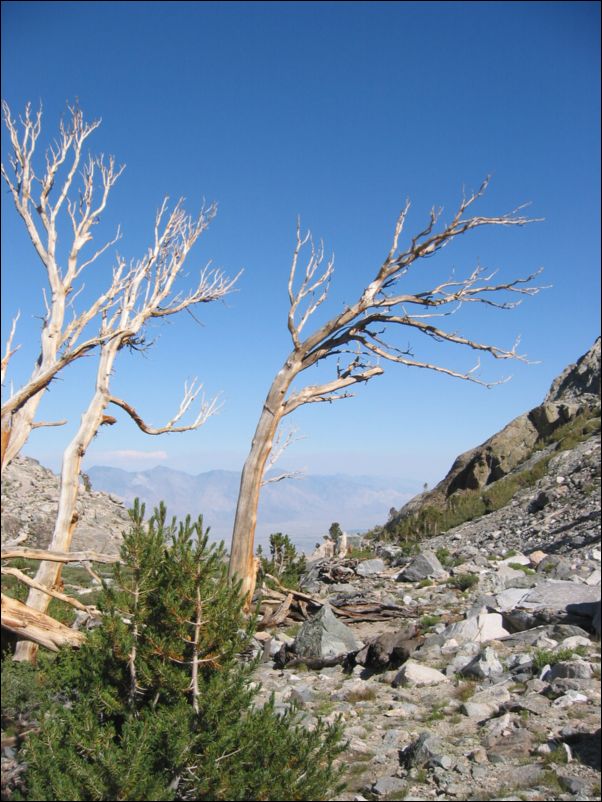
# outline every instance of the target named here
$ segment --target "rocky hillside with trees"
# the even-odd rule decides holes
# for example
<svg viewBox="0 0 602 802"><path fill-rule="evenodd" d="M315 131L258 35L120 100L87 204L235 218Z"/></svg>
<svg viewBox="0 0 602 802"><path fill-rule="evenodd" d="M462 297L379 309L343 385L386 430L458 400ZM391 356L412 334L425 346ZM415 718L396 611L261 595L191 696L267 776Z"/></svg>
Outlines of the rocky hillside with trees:
<svg viewBox="0 0 602 802"><path fill-rule="evenodd" d="M27 665L13 664L3 674L3 798L88 798L92 788L102 788L98 798L250 799L413 800L592 800L600 798L600 530L599 339L590 351L555 381L544 403L456 462L445 480L431 492L420 496L350 549L337 527L336 543L304 561L284 534L271 539L269 556L260 554L254 624L247 629L225 577L223 555L208 547L199 521L195 546L190 522L174 530L159 516L148 531L139 518L122 551L125 569L115 568L96 595L99 610L72 617L86 638L85 645L41 664L42 675ZM199 606L194 577L202 577L208 606Z"/></svg>

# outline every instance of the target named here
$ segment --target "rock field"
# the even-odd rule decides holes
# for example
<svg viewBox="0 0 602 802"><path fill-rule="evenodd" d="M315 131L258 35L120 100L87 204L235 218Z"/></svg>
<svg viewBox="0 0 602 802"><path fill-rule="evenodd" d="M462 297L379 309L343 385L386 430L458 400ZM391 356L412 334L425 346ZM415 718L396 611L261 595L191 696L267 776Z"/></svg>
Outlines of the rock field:
<svg viewBox="0 0 602 802"><path fill-rule="evenodd" d="M255 677L262 686L257 703L261 704L273 693L281 709L294 702L300 706L305 726L312 727L318 714L332 720L341 715L349 744L345 755L347 790L339 799L584 800L600 798L600 443L596 437L553 457L548 474L533 487L517 494L508 506L421 544L420 555L405 555L402 547L380 543L377 558L369 561L338 560L346 579L343 583L321 582L319 577L332 577L332 565L323 560L310 566L306 587L326 605L315 619L297 628L258 632L256 644L265 657ZM387 621L354 623L346 627L327 609L346 596L402 606L404 615Z"/></svg>

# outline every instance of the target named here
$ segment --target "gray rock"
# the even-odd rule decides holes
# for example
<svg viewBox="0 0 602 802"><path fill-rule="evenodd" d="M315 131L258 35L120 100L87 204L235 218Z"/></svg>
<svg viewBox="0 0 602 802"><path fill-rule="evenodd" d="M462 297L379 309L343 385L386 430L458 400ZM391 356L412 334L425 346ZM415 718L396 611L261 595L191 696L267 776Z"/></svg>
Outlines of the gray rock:
<svg viewBox="0 0 602 802"><path fill-rule="evenodd" d="M290 692L285 701L295 701L300 707L304 708L311 704L314 699L315 695L311 688L302 684L297 684Z"/></svg>
<svg viewBox="0 0 602 802"><path fill-rule="evenodd" d="M591 626L600 600L600 589L596 586L589 586L580 582L557 580L545 580L527 593L516 608L505 612L503 617L514 630L531 629L539 625L550 623L561 623Z"/></svg>
<svg viewBox="0 0 602 802"><path fill-rule="evenodd" d="M532 667L533 659L529 653L523 652L515 653L506 661L509 669L513 671L518 671Z"/></svg>
<svg viewBox="0 0 602 802"><path fill-rule="evenodd" d="M350 628L340 622L333 613L329 605L325 604L313 618L304 623L296 637L292 648L295 654L299 657L325 659L338 657L351 652L356 652L361 648L362 644L358 642Z"/></svg>
<svg viewBox="0 0 602 802"><path fill-rule="evenodd" d="M486 721L496 715L499 710L499 706L493 703L489 704L483 703L477 703L469 701L464 703L461 708L462 712L469 718L474 719L478 722Z"/></svg>
<svg viewBox="0 0 602 802"><path fill-rule="evenodd" d="M588 703L588 698L586 695L575 690L568 690L565 694L555 699L552 703L552 707L562 709L580 703Z"/></svg>
<svg viewBox="0 0 602 802"><path fill-rule="evenodd" d="M477 703L494 703L500 706L511 700L511 695L505 684L501 683L500 684L494 685L477 692L472 696L470 701Z"/></svg>
<svg viewBox="0 0 602 802"><path fill-rule="evenodd" d="M543 637L547 637L559 641L563 640L568 637L579 636L587 638L588 634L587 631L577 626L562 624L552 624L535 627L533 629L520 631L514 633L504 640L504 645L508 647L516 647L520 648L526 645L534 645Z"/></svg>
<svg viewBox="0 0 602 802"><path fill-rule="evenodd" d="M505 638L510 634L502 625L502 616L498 613L482 613L451 625L450 624L441 636L445 642L452 638L459 643L470 641L480 643Z"/></svg>
<svg viewBox="0 0 602 802"><path fill-rule="evenodd" d="M363 701L374 698L374 687L366 682L361 680L350 682L345 682L342 688L333 694L332 698L355 702L359 701Z"/></svg>
<svg viewBox="0 0 602 802"><path fill-rule="evenodd" d="M376 548L377 554L389 563L390 565L395 566L403 563L407 559L401 547L385 543L379 543Z"/></svg>
<svg viewBox="0 0 602 802"><path fill-rule="evenodd" d="M502 588L511 590L520 589L525 591L522 596L526 595L527 589L533 586L535 583L533 576L526 575L523 571L511 568L509 565L501 565L495 575L496 582L497 586ZM514 594L509 594L506 589L506 596L504 597L502 592L498 594L496 598L511 598Z"/></svg>
<svg viewBox="0 0 602 802"><path fill-rule="evenodd" d="M558 781L563 789L576 796L578 795L584 797L591 793L591 786L582 779L568 775L558 775Z"/></svg>
<svg viewBox="0 0 602 802"><path fill-rule="evenodd" d="M411 660L408 660L401 669L398 674L393 683L393 688L402 685L423 686L436 685L449 682L449 680L443 673L438 670Z"/></svg>
<svg viewBox="0 0 602 802"><path fill-rule="evenodd" d="M354 594L358 593L358 589L355 585L348 583L335 583L330 585L328 589L332 594Z"/></svg>
<svg viewBox="0 0 602 802"><path fill-rule="evenodd" d="M378 797L394 795L404 790L406 786L406 782L398 777L392 776L380 778L372 787L372 792Z"/></svg>
<svg viewBox="0 0 602 802"><path fill-rule="evenodd" d="M571 660L569 661L561 661L552 666L549 672L544 678L546 681L550 682L558 678L590 679L593 674L591 664L585 661L579 660Z"/></svg>
<svg viewBox="0 0 602 802"><path fill-rule="evenodd" d="M570 561L564 557L559 555L546 555L538 564L536 570L538 574L543 574L549 579L569 580L572 572Z"/></svg>
<svg viewBox="0 0 602 802"><path fill-rule="evenodd" d="M431 764L435 760L439 759L446 752L440 739L427 732L422 732L417 741L405 749L402 756L403 762L409 767L420 767Z"/></svg>
<svg viewBox="0 0 602 802"><path fill-rule="evenodd" d="M503 674L504 669L495 652L491 647L486 647L483 652L471 661L467 666L462 669L462 673L469 676L474 676L480 678L486 678L495 675Z"/></svg>
<svg viewBox="0 0 602 802"><path fill-rule="evenodd" d="M549 699L543 695L538 693L532 693L519 697L512 703L512 709L525 710L536 715L544 715L548 714L551 703Z"/></svg>
<svg viewBox="0 0 602 802"><path fill-rule="evenodd" d="M559 376L553 381L545 401L550 402L567 401L575 399L580 401L584 395L592 395L597 400L593 403L599 403L597 398L600 394L600 367L601 341L599 336L590 349L574 364L567 366Z"/></svg>
<svg viewBox="0 0 602 802"><path fill-rule="evenodd" d="M355 571L358 576L365 577L376 575L384 571L385 567L385 562L381 559L369 559L361 562L356 566Z"/></svg>
<svg viewBox="0 0 602 802"><path fill-rule="evenodd" d="M401 581L417 582L427 578L434 578L447 576L446 572L436 556L432 551L425 550L415 557L403 570L397 578Z"/></svg>
<svg viewBox="0 0 602 802"><path fill-rule="evenodd" d="M463 645L462 649L456 654L447 666L445 670L446 675L450 677L457 673L461 673L475 658L480 653L479 644L470 642ZM442 648L442 653L445 653Z"/></svg>
<svg viewBox="0 0 602 802"><path fill-rule="evenodd" d="M397 747L401 744L406 740L406 732L398 729L391 729L384 732L382 744L386 747Z"/></svg>
<svg viewBox="0 0 602 802"><path fill-rule="evenodd" d="M583 605L588 605L586 615L591 616L590 610L592 605L599 601L600 592L598 588L591 587L574 582L564 581L547 580L538 584L535 588L531 590L521 602L521 606L531 610L547 609L570 612L578 612L575 608L579 608Z"/></svg>
<svg viewBox="0 0 602 802"><path fill-rule="evenodd" d="M422 638L414 638L416 627L412 624L392 633L384 633L373 639L357 654L355 659L358 664L378 670L389 668L397 668L411 656L422 642Z"/></svg>

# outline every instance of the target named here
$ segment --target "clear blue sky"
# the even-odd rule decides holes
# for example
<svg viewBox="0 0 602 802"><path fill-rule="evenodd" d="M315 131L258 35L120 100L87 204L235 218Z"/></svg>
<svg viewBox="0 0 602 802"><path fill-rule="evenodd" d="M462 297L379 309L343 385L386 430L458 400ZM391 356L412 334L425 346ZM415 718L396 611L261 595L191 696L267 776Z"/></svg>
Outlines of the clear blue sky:
<svg viewBox="0 0 602 802"><path fill-rule="evenodd" d="M479 211L496 215L531 200L530 213L546 221L523 229L478 231L458 240L424 267L439 277L471 270L478 260L509 279L545 267L543 282L554 286L511 312L472 308L460 321L464 333L509 347L520 333L523 349L538 365L483 362L482 375L493 380L511 372L514 380L492 390L394 364L350 400L300 409L293 421L305 438L287 453L286 464L316 472L390 474L432 483L442 477L456 453L478 444L516 415L540 402L559 370L586 351L600 331L599 219L600 173L599 3L593 2L346 3L44 2L3 2L2 94L15 114L28 102L44 104L44 134L53 135L66 102L77 99L88 118L102 117L102 125L88 142L92 153L111 153L128 166L115 188L97 236L108 236L120 221L125 235L118 249L127 257L141 255L149 242L153 215L164 194L186 197L191 211L205 198L219 202L218 217L190 257L191 273L210 258L232 274L244 268L238 291L222 304L201 309L202 328L187 315L151 331L157 345L145 356L124 356L115 373L114 389L154 425L166 421L177 406L184 378L199 375L209 395L222 392L223 411L198 432L157 438L145 437L119 412L119 425L103 429L90 449L87 464L111 464L135 469L163 464L192 471L241 468L268 386L289 350L286 285L297 215L337 256L329 310L353 300L378 267L388 249L394 221L406 196L413 201L406 231L419 231L433 203L451 213L464 187L476 188L487 173L494 177ZM16 341L22 343L9 376L18 384L32 367L41 312L43 273L3 190L3 342L15 309L22 310ZM41 408L42 419L70 417L69 427L35 431L24 451L54 468L89 396L94 359L89 358L54 383ZM109 256L86 277L87 293L103 286L113 258ZM472 354L456 350L441 357L456 367L472 367ZM437 357L429 343L410 336L417 356Z"/></svg>

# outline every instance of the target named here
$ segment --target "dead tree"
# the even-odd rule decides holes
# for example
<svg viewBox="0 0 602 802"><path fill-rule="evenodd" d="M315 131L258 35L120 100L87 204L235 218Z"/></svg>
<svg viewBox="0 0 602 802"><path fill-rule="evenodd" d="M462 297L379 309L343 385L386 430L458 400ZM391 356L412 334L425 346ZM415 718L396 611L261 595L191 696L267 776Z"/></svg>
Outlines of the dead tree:
<svg viewBox="0 0 602 802"><path fill-rule="evenodd" d="M144 347L144 326L149 320L173 315L197 305L221 299L231 290L236 279L230 280L220 271L202 270L197 287L186 295L174 292L174 282L181 272L189 252L215 213L215 206L202 211L196 221L187 216L179 203L167 216L167 204L165 200L155 220L154 243L145 256L125 273L125 286L112 313L103 315L100 336L99 357L95 389L76 433L64 452L60 481L58 512L49 550L68 553L77 521L76 505L78 494L81 462L93 438L107 418L105 411L110 404L116 405L128 413L142 431L150 435L193 430L203 425L216 409L216 401L202 401L195 420L187 425L177 425L201 391L194 382L185 388L184 398L175 416L162 427L150 427L129 403L110 394L110 382L117 355L126 346ZM38 585L51 589L56 586L60 578L61 564L43 560L34 578ZM44 613L50 601L49 593L31 587L26 606ZM34 660L37 647L32 643L20 643L15 654L15 660ZM118 270L124 271L124 264L120 263Z"/></svg>
<svg viewBox="0 0 602 802"><path fill-rule="evenodd" d="M38 169L34 157L41 131L41 110L33 116L29 103L19 124L12 118L8 105L3 102L2 110L12 149L8 168L2 163L1 171L18 213L47 276L48 286L44 291L45 312L40 339L40 353L29 379L2 404L1 415L2 443L1 464L3 469L19 452L35 427L65 423L33 423L44 391L59 371L101 343L99 336L83 337L84 331L94 318L110 311L124 286L123 272L114 272L107 290L97 297L88 308L78 313L74 312L74 301L81 288L78 280L85 269L89 267L120 238L119 229L111 240L84 256L83 251L93 238L92 231L106 207L109 194L124 168L116 166L113 159L84 157L83 151L87 138L100 126L100 121L84 122L82 111L72 106L68 122L61 122L58 137L46 152L42 170ZM14 320L2 362L2 383L11 356L17 349L12 346L18 314ZM61 250L66 256L63 265L57 247L59 243L59 229L61 229ZM67 227L71 230L67 240L62 240ZM77 188L79 195L76 201L73 197Z"/></svg>
<svg viewBox="0 0 602 802"><path fill-rule="evenodd" d="M289 309L288 325L293 347L273 381L263 406L250 450L242 472L230 557L229 574L242 580L242 591L248 598L255 582L253 550L257 510L264 471L280 421L303 404L335 401L352 396L347 389L384 373L381 360L430 370L491 387L475 374L478 365L464 372L416 358L411 351L395 347L384 337L395 328L407 327L436 341L451 343L488 354L497 359L525 359L516 352L517 342L509 351L443 328L444 319L466 304L475 303L506 309L516 306L520 299L512 300L513 295L535 295L540 289L531 284L536 274L502 283L494 282L494 275L477 266L466 278L450 278L418 293L403 293L399 286L406 275L457 237L481 226L521 226L534 221L520 214L522 207L499 217L468 216L467 211L484 192L488 183L488 178L478 191L463 199L451 222L439 225L441 211L432 210L427 226L411 239L406 250L400 250L399 243L410 206L408 201L397 220L390 250L357 300L308 335L303 332L308 321L326 299L334 267L334 258L325 261L323 245L315 246L309 232L303 237L299 224L288 282ZM291 384L302 372L334 356L339 359L332 381L291 391ZM309 256L302 275L298 279L298 261L306 250Z"/></svg>

